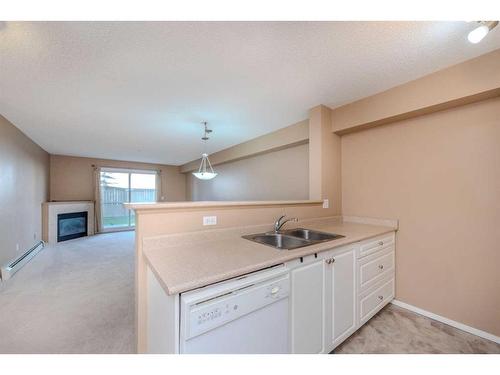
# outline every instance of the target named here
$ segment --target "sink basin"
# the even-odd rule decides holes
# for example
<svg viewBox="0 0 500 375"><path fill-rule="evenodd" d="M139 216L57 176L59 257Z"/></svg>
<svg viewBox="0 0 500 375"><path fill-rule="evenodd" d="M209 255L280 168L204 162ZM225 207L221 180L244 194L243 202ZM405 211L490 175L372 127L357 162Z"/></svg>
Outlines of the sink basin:
<svg viewBox="0 0 500 375"><path fill-rule="evenodd" d="M278 232L262 233L242 236L243 238L282 250L290 250L294 249L340 238L345 236L301 228L297 228Z"/></svg>
<svg viewBox="0 0 500 375"><path fill-rule="evenodd" d="M327 233L313 230L301 228L292 229L283 231L284 234L316 242L320 242L327 241L344 237L344 236L336 234L331 233Z"/></svg>
<svg viewBox="0 0 500 375"><path fill-rule="evenodd" d="M242 237L243 238L266 245L273 247L280 250L289 250L294 249L305 246L311 245L313 243L311 241L287 235L280 233L260 233L262 234L247 235Z"/></svg>

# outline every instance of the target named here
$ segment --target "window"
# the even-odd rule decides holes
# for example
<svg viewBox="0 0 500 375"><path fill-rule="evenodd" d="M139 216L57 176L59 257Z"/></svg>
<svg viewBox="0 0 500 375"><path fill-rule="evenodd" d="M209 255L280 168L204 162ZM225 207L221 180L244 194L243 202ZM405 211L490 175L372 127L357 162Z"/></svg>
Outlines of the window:
<svg viewBox="0 0 500 375"><path fill-rule="evenodd" d="M154 171L144 171L103 168L100 172L100 191L101 225L103 230L124 229L135 227L135 216L133 211L125 208L122 203L135 202L155 202L157 199L157 182L158 174Z"/></svg>

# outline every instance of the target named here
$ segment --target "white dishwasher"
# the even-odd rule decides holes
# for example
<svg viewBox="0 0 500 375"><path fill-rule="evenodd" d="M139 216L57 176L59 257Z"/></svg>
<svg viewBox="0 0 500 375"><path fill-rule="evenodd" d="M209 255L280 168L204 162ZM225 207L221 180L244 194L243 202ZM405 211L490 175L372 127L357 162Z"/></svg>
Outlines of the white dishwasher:
<svg viewBox="0 0 500 375"><path fill-rule="evenodd" d="M257 272L238 278L219 283L181 294L180 302L180 353L200 354L207 353L238 353L242 354L263 353L289 353L289 277L287 269L283 265Z"/></svg>

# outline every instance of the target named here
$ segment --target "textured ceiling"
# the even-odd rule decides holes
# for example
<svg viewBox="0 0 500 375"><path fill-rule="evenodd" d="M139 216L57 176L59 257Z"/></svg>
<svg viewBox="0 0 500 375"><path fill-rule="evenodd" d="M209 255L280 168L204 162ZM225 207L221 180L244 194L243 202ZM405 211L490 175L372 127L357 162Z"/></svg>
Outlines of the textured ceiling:
<svg viewBox="0 0 500 375"><path fill-rule="evenodd" d="M0 113L13 123L50 153L174 164L181 164L197 158L202 151L200 122L206 120L214 131L208 147L210 153L306 119L309 108L319 104L335 106L378 92L500 47L500 30L495 30L478 45L467 43L466 35L474 24L462 22L136 22L5 22L0 24Z"/></svg>

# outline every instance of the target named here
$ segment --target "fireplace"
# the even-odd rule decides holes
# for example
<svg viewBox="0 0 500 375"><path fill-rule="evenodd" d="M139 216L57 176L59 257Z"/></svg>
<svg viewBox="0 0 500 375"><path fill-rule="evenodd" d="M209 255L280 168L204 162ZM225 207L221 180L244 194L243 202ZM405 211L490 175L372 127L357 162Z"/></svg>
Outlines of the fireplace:
<svg viewBox="0 0 500 375"><path fill-rule="evenodd" d="M77 238L87 236L88 232L87 233L88 211L82 212L77 212L58 214L57 217L57 242L59 242Z"/></svg>

